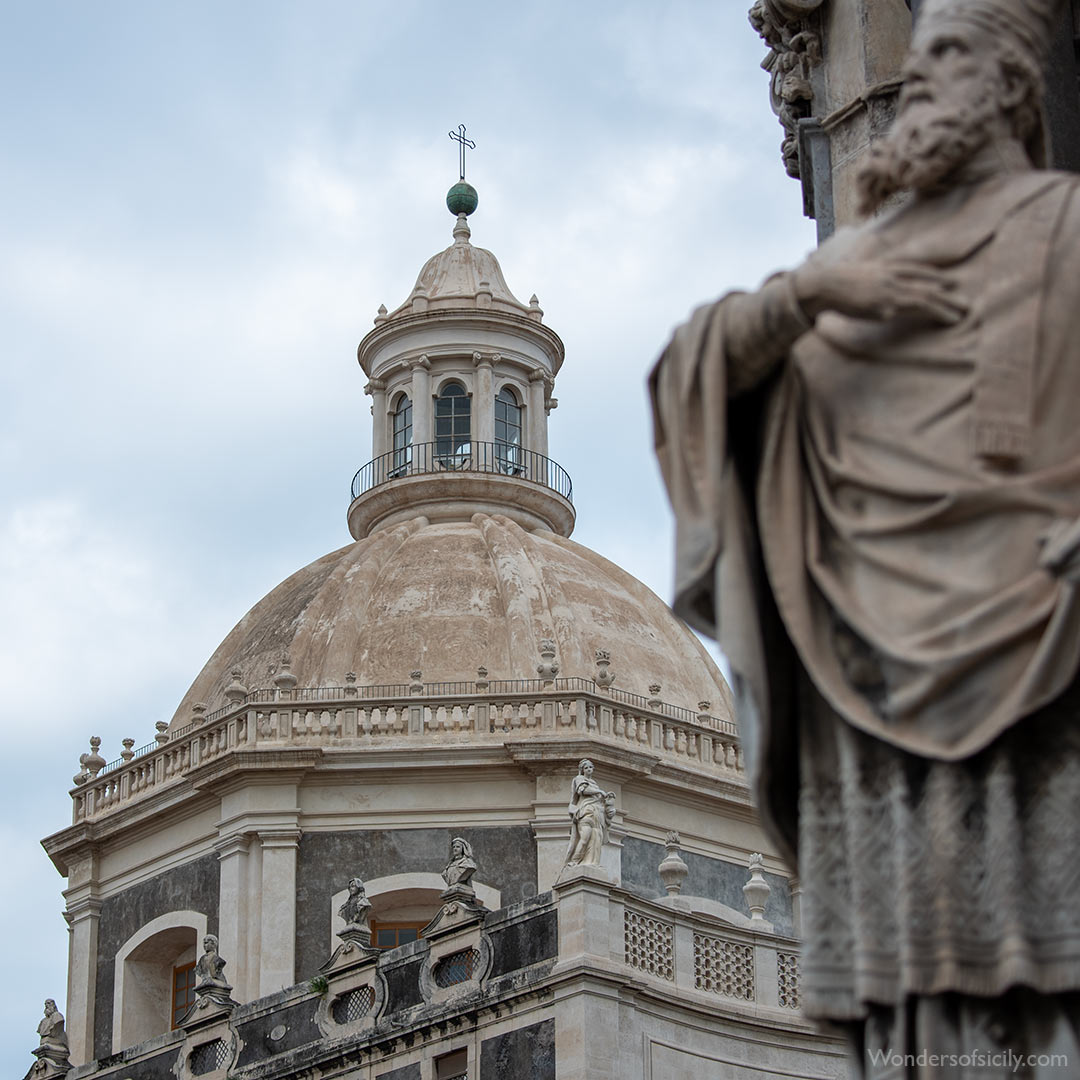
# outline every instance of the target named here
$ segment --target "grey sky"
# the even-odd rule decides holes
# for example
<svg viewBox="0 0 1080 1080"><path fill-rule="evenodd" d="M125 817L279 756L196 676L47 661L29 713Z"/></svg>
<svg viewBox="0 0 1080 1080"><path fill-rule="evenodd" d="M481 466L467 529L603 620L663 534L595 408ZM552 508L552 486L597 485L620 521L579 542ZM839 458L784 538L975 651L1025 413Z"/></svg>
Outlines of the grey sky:
<svg viewBox="0 0 1080 1080"><path fill-rule="evenodd" d="M37 842L70 821L69 782L92 733L113 759L125 735L145 744L237 618L287 574L344 543L349 479L370 456L370 416L354 351L381 301L392 308L406 297L424 260L452 240L443 195L458 173L448 130L463 121L478 145L467 170L480 195L472 240L497 254L511 289L525 301L533 291L568 349L550 428L551 453L574 477L578 540L620 563L666 597L670 578L670 516L652 456L643 378L671 329L697 303L793 262L814 243L796 184L783 175L760 43L746 21L747 2L522 4L199 2L165 3L4 3L0 55L0 317L3 333L0 526L1 668L8 777L1 831L8 880L0 898L8 977L0 988L0 1071L15 1077L28 1069L43 998L65 999L66 941L60 879Z"/></svg>

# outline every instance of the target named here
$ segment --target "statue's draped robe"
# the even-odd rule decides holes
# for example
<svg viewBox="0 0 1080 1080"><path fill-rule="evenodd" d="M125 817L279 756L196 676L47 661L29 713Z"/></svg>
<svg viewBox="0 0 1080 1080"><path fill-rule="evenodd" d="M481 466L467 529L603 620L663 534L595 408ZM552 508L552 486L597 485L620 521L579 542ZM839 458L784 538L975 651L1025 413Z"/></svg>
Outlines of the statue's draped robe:
<svg viewBox="0 0 1080 1080"><path fill-rule="evenodd" d="M899 319L869 323L826 312L812 328L799 308L790 276L777 274L755 295L733 294L699 311L678 331L651 377L658 455L677 516L676 609L691 624L717 637L733 668L744 752L764 822L799 869L804 899L803 1003L810 1015L852 1021L919 996L947 992L992 997L1019 983L1048 994L1080 989L1080 695L1072 688L1080 659L1080 601L1075 590L1038 567L1041 534L1055 523L1080 519L1080 199L1075 178L1031 171L914 203L878 222L837 235L811 258L825 260L905 259L941 270L970 309L955 327Z"/></svg>

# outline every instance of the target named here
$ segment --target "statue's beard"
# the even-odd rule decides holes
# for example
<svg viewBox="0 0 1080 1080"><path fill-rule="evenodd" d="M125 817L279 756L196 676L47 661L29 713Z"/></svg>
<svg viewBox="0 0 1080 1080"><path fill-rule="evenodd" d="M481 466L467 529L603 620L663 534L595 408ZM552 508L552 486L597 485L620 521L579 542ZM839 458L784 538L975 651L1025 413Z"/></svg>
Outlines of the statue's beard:
<svg viewBox="0 0 1080 1080"><path fill-rule="evenodd" d="M873 145L857 179L861 213L872 214L890 197L900 191L930 192L945 187L988 141L990 125L997 112L996 102L988 94L989 99L961 106L954 101L912 103L903 108L890 133Z"/></svg>

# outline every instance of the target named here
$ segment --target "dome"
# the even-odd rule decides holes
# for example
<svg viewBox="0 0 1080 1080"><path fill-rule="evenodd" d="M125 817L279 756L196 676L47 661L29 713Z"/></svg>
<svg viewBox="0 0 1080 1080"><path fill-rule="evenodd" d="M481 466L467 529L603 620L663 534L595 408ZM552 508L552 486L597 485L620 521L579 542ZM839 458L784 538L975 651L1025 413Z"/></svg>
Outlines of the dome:
<svg viewBox="0 0 1080 1080"><path fill-rule="evenodd" d="M269 687L286 654L299 687L341 687L350 671L359 685L404 684L416 669L427 683L471 679L482 665L493 679L536 679L541 639L554 639L560 677L592 677L596 671L595 651L609 651L617 689L651 697L648 686L660 683L663 701L694 710L702 699L727 712L728 692L721 674L699 641L656 595L625 571L583 546L544 530L528 532L505 516L476 514L469 520L431 523L423 516L380 531L317 560L278 585L236 625L195 680L173 718L176 725L189 722L193 703L205 702L212 711L225 703L224 691L235 668L248 689Z"/></svg>
<svg viewBox="0 0 1080 1080"><path fill-rule="evenodd" d="M412 292L406 301L388 316L388 321L416 312L416 299L426 299L426 311L435 311L449 309L484 309L529 316L531 309L515 297L509 289L498 261L492 252L472 245L469 241L471 233L465 214L460 213L453 231L454 243L428 260L421 269Z"/></svg>

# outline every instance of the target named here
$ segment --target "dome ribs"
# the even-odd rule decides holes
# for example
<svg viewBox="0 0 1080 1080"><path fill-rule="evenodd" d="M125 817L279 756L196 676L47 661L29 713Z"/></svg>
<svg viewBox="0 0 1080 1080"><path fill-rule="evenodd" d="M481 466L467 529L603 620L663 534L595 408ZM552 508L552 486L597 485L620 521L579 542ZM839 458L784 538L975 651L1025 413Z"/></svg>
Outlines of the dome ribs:
<svg viewBox="0 0 1080 1080"><path fill-rule="evenodd" d="M558 645L559 639L540 575L526 548L526 535L523 529L504 516L473 515L472 521L481 533L491 558L498 590L508 625L510 640L509 655L513 658L538 655L540 638L555 636ZM535 674L531 670L508 672L508 678L532 678Z"/></svg>

